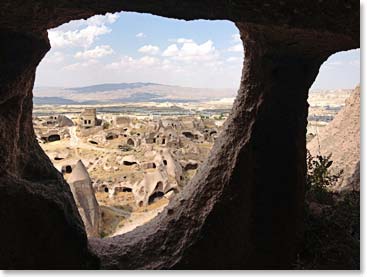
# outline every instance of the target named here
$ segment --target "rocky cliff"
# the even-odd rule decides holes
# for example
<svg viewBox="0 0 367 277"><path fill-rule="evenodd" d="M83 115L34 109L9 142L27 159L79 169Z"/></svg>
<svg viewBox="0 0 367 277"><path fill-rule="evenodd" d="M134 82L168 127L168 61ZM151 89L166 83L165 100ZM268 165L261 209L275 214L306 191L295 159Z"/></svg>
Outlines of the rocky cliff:
<svg viewBox="0 0 367 277"><path fill-rule="evenodd" d="M359 179L360 155L360 87L357 86L350 97L346 101L345 106L327 126L321 129L307 146L310 152L313 156L320 155L332 155L331 159L333 163L331 167L332 171L336 173L342 170L344 171L341 180L337 186L332 189L336 190L353 189L359 189L360 183Z"/></svg>

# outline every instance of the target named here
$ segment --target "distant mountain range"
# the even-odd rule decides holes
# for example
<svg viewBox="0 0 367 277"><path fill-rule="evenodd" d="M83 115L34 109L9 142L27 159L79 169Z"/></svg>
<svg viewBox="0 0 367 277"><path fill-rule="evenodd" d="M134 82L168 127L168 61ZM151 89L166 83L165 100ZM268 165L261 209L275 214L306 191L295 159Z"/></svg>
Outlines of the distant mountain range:
<svg viewBox="0 0 367 277"><path fill-rule="evenodd" d="M146 83L139 82L135 83L120 83L100 84L90 86L80 87L70 88L70 90L81 93L88 93L101 92L119 90L134 89L152 85L159 85L161 84L150 83Z"/></svg>
<svg viewBox="0 0 367 277"><path fill-rule="evenodd" d="M234 97L236 94L236 89L219 89L195 88L149 83L138 82L136 83L115 83L99 84L90 86L69 88L51 87L34 87L34 104L41 104L68 105L79 104L119 103L158 102L192 102L216 100L224 98Z"/></svg>

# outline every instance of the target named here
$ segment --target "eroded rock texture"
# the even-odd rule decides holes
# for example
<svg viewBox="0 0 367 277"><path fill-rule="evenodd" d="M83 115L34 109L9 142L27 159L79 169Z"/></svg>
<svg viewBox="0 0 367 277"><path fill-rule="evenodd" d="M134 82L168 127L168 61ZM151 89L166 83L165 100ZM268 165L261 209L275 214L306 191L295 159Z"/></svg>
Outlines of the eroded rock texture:
<svg viewBox="0 0 367 277"><path fill-rule="evenodd" d="M100 232L101 212L96 198L94 192L91 179L85 166L80 159L73 168L72 172L67 180L69 185L78 209L83 221L85 228L88 237L100 237Z"/></svg>
<svg viewBox="0 0 367 277"><path fill-rule="evenodd" d="M318 72L319 67L328 56L335 52L359 47L359 3L355 1L221 1L193 1L111 1L15 1L1 1L0 18L0 203L0 245L0 268L47 268L182 269L252 269L290 268L295 258L302 235L305 164L305 140L307 113L307 92ZM70 190L36 142L32 125L32 89L36 67L49 48L46 30L74 19L86 18L95 14L122 10L144 12L180 19L226 19L234 21L240 30L245 49L245 60L239 92L230 116L208 159L191 182L165 210L162 214L146 225L126 234L108 239L91 239L89 243Z"/></svg>
<svg viewBox="0 0 367 277"><path fill-rule="evenodd" d="M344 107L328 125L320 131L312 141L307 146L313 156L320 155L332 155L330 159L334 162L331 167L332 171L336 174L341 170L343 170L342 178L335 187L331 189L338 190L359 190L360 186L360 103L360 86L356 87L351 96L347 99Z"/></svg>
<svg viewBox="0 0 367 277"><path fill-rule="evenodd" d="M1 269L40 268L83 268L98 267L98 260L88 251L87 238L83 226L68 185L54 168L46 155L39 146L34 135L32 124L32 91L36 67L50 46L45 32L41 33L20 33L2 30L0 35L0 109L0 219L2 227L0 231L0 265Z"/></svg>

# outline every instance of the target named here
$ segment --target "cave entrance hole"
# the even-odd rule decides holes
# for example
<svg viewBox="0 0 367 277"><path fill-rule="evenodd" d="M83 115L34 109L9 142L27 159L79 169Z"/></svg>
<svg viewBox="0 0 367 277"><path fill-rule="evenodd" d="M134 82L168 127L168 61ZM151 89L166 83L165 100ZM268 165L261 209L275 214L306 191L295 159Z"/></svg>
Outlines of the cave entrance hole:
<svg viewBox="0 0 367 277"><path fill-rule="evenodd" d="M242 43L239 38L238 30L232 22L221 21L224 27L223 33L208 35L208 30L213 21L187 22L172 19L160 18L165 21L180 25L176 30L185 29L190 25L200 24L192 33L178 34L174 40L167 34L166 40L156 47L149 39L159 33L152 33L149 37L140 33L133 42L136 51L126 59L122 58L129 54L118 49L119 45L109 45L103 43L102 37L83 47L74 46L82 41L75 41L66 47L70 53L74 51L74 55L62 55L63 49L55 47L55 42L51 39L51 50L44 59L59 63L54 69L43 70L43 61L38 68L37 78L42 80L43 73L48 76L53 73L67 87L77 89L69 91L70 101L81 100L88 104L78 110L71 105L76 114L72 121L77 122L83 110L87 110L88 123L102 121L100 125L87 128L80 128L79 123L70 128L70 147L71 160L77 155L82 157L94 187L99 188L98 192L109 192L108 187L100 187L106 182L111 187L126 185L133 188L123 188L121 192L129 192L129 199L123 199L132 202L134 207L141 207L155 202L164 196L162 181L157 183L153 195L147 196L148 190L140 187L146 173L164 176L170 182L178 182L183 189L196 172L187 172L184 168L188 161L194 160L198 165L204 162L214 142L208 140L203 142L196 141L203 136L205 128L221 128L226 118L218 119L219 114L229 113L240 82L243 58ZM210 108L196 99L197 93L192 92L193 85L180 83L166 87L167 94L159 94L153 84L174 82L180 70L188 74L197 71L190 79L195 79L196 87L207 87L216 91L216 108ZM231 79L231 91L220 91L215 88L220 86L219 81L224 78L214 78L209 74L216 74L212 70L215 65L221 65L223 71L228 71L227 78ZM114 124L114 117L116 113L133 119L118 128ZM80 84L69 84L62 72L55 72L61 66L65 71L72 70L72 78ZM83 24L96 24L103 21L103 16L96 16L99 20L81 21L76 34L83 30ZM110 95L122 92L125 88L129 92L126 96L113 99L104 99L101 95ZM107 76L112 78L118 73L119 79L111 83L99 82L99 76ZM59 29L50 30L51 34L66 34L67 25ZM115 105L108 108L97 106L105 100ZM123 200L117 198L119 195L109 194L110 203ZM89 66L82 66L88 63L87 58L98 54ZM122 158L128 154L134 155L134 162ZM140 120L134 113L146 115L145 120ZM132 109L124 109L126 103L135 104ZM123 12L116 17L131 16L133 14ZM53 110L52 115L62 110L56 105ZM150 156L150 152L162 155L166 158ZM159 150L163 148L168 151L169 158ZM93 110L96 105L99 112L95 117ZM126 62L130 65L129 72L125 72ZM130 73L135 73L135 78L127 79ZM209 90L205 98L210 99L212 94ZM103 64L104 57L108 57L109 63ZM168 192L179 193L179 190L172 189ZM105 201L107 196L102 193L101 199ZM147 16L156 21L158 16ZM151 31L164 34L163 30ZM100 194L95 193L98 203ZM136 103L151 103L144 106ZM116 164L116 155L121 156ZM166 70L156 74L155 70ZM135 14L136 18L145 15ZM195 40L187 36L196 36ZM88 74L89 70L93 70L93 74ZM90 102L93 108L88 110ZM223 46L224 39L228 45ZM87 98L93 94L93 99Z"/></svg>

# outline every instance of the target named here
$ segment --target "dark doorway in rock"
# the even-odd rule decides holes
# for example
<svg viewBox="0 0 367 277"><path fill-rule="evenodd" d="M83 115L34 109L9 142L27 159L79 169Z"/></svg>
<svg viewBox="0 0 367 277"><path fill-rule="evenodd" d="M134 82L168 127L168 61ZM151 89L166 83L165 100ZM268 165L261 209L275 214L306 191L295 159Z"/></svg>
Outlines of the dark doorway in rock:
<svg viewBox="0 0 367 277"><path fill-rule="evenodd" d="M57 134L53 135L50 135L48 138L48 142L51 142L58 141L62 138L59 137L61 136Z"/></svg>
<svg viewBox="0 0 367 277"><path fill-rule="evenodd" d="M148 202L149 205L160 199L164 196L164 193L160 191L156 191L158 192L155 192L149 197Z"/></svg>
<svg viewBox="0 0 367 277"><path fill-rule="evenodd" d="M155 189L155 191L163 191L163 183L160 181L159 181L156 186Z"/></svg>
<svg viewBox="0 0 367 277"><path fill-rule="evenodd" d="M68 164L65 168L66 173L71 173L72 171L72 167L69 165Z"/></svg>
<svg viewBox="0 0 367 277"><path fill-rule="evenodd" d="M127 144L131 146L135 146L135 145L134 141L130 138L127 140Z"/></svg>
<svg viewBox="0 0 367 277"><path fill-rule="evenodd" d="M194 139L194 135L190 132L186 131L181 133L183 134L183 135L188 138L193 139Z"/></svg>

